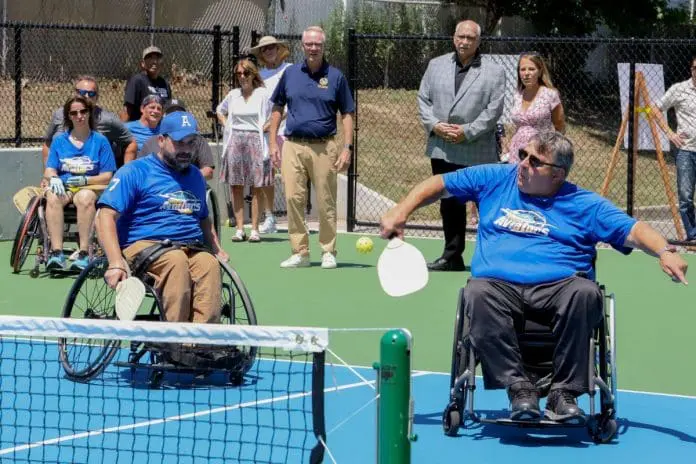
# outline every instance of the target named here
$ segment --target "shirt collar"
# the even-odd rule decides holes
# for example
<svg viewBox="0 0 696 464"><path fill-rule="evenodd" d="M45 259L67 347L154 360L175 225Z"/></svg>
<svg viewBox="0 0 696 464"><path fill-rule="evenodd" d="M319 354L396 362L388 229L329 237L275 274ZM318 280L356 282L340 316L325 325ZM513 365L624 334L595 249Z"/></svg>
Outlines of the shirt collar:
<svg viewBox="0 0 696 464"><path fill-rule="evenodd" d="M464 65L460 62L458 54L457 55L456 50L453 55L453 59L458 68L468 69L471 67L480 67L482 61L480 49L479 51L478 48L472 60L466 65Z"/></svg>
<svg viewBox="0 0 696 464"><path fill-rule="evenodd" d="M307 64L306 58L305 60L303 60L301 69L311 75L314 74L326 74L328 70L329 65L325 58L324 60L323 58L322 65L319 70L315 73L311 73Z"/></svg>

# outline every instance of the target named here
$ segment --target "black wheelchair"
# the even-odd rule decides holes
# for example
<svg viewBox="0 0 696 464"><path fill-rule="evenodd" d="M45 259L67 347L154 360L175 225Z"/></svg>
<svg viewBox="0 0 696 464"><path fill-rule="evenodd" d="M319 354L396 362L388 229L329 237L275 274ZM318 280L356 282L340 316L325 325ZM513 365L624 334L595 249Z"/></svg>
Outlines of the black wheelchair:
<svg viewBox="0 0 696 464"><path fill-rule="evenodd" d="M40 273L40 267L48 262L49 255L52 248L48 232L46 220L46 198L42 196L36 196L30 202L22 216L16 232L10 256L10 265L14 273L20 273L31 253L34 241L38 242L34 252L35 257L33 266L29 273L32 278L38 277ZM77 211L75 206L71 203L64 208L64 231L63 236L65 242L78 242L77 221ZM93 227L90 234L88 252L91 260L101 253L94 228Z"/></svg>
<svg viewBox="0 0 696 464"><path fill-rule="evenodd" d="M443 413L442 423L445 435L456 436L460 427L464 428L477 424L493 424L531 428L572 427L586 427L592 440L597 443L609 443L617 433L616 411L617 405L616 343L615 330L615 295L606 293L604 286L600 286L602 295L604 319L595 329L590 342L590 369L588 373L590 389L590 408L585 424L570 424L544 419L530 421L483 417L476 413L474 406L475 377L478 360L469 340L469 318L464 312L464 288L460 292L454 332L449 401ZM535 383L541 398L548 394L551 382L553 349L556 345L550 327L527 319L525 323L524 331L518 338L525 369L531 381ZM599 390L599 412L595 404L596 390Z"/></svg>
<svg viewBox="0 0 696 464"><path fill-rule="evenodd" d="M179 344L158 344L139 341L131 341L127 361L114 362L115 366L131 368L131 378L136 379L136 371L144 369L149 375L149 387L158 388L167 372L204 376L217 372L224 372L232 385L240 385L256 358L257 348L240 346L186 346ZM72 286L64 305L62 317L69 318L112 320L117 318L115 311L115 291L106 284L104 275L109 265L105 257L97 257L82 271ZM102 372L122 347L119 340L81 340L59 338L59 355L66 377L74 381L87 382ZM249 294L236 271L218 259L222 278L221 301L221 324L256 325L257 320ZM147 273L148 266L164 253L177 247L175 243L164 241L162 247L134 263L132 275L142 281L146 289L146 296L135 317L135 321L165 321L164 314L160 297L154 287L154 278ZM147 253L147 248L140 256Z"/></svg>

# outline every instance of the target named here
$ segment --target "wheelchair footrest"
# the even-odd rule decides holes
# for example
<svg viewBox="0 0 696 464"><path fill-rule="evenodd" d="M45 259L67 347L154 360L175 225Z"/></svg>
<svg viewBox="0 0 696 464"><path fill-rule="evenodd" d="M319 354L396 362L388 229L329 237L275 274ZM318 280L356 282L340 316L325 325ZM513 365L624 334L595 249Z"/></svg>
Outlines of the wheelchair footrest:
<svg viewBox="0 0 696 464"><path fill-rule="evenodd" d="M507 426L514 426L524 428L547 428L570 427L578 428L587 426L585 422L579 423L571 423L549 420L550 419L528 420L513 420L509 418L499 418L493 419L483 418L479 418L478 422L485 424L493 424Z"/></svg>

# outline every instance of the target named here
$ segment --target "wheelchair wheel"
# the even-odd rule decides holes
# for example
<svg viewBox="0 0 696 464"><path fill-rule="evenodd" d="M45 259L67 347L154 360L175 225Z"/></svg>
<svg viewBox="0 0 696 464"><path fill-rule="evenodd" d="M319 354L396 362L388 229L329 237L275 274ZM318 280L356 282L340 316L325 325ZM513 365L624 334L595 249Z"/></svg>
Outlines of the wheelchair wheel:
<svg viewBox="0 0 696 464"><path fill-rule="evenodd" d="M37 196L32 199L22 217L17 230L10 256L10 263L14 273L19 273L21 270L31 249L35 237L38 236L40 229L38 209L41 202L41 198Z"/></svg>
<svg viewBox="0 0 696 464"><path fill-rule="evenodd" d="M236 271L225 263L220 263L222 271L222 284L221 301L222 305L221 318L221 323L225 324L246 325L256 325L257 321L255 312L250 298L248 292ZM257 347L249 347L239 346L238 348L244 357L244 363L243 368L238 372L231 375L235 378L231 378L232 383L241 383L240 379L243 374L249 371L253 364L257 353Z"/></svg>
<svg viewBox="0 0 696 464"><path fill-rule="evenodd" d="M209 214L212 218L214 228L219 238L221 233L220 214L219 205L218 201L217 196L214 190L208 189L206 192L206 200L209 210Z"/></svg>
<svg viewBox="0 0 696 464"><path fill-rule="evenodd" d="M618 425L615 419L601 416L594 418L588 423L588 432L595 443L602 444L610 443L616 435L618 429Z"/></svg>
<svg viewBox="0 0 696 464"><path fill-rule="evenodd" d="M70 291L64 307L62 317L67 318L94 319L103 319L108 320L115 319L115 291L108 286L103 278L109 263L105 258L98 258L91 262L80 274L74 283ZM86 381L96 376L107 366L118 350L120 345L118 341L108 340L61 338L59 342L59 356L67 377L72 380Z"/></svg>

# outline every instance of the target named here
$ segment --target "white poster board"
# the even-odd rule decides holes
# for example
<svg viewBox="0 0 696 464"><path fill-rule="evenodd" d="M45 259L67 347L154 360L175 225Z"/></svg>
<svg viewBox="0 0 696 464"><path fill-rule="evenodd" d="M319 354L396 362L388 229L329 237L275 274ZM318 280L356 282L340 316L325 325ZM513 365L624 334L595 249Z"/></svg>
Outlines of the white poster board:
<svg viewBox="0 0 696 464"><path fill-rule="evenodd" d="M504 67L506 79L505 90L505 101L503 114L498 122L502 124L507 124L511 123L511 114L514 101L514 96L516 92L517 82L517 66L519 55L487 54L482 54L482 62L492 62Z"/></svg>
<svg viewBox="0 0 696 464"><path fill-rule="evenodd" d="M654 104L663 96L665 92L663 66L659 64L653 64L635 63L635 73L641 72L644 78L650 101ZM628 109L629 93L629 79L630 67L629 63L617 63L620 92L620 113L622 117ZM645 113L639 112L638 127L633 129L638 131L638 150L655 150L655 145ZM658 135L661 147L663 151L670 151L669 141L666 135L658 128ZM645 102L641 100L635 102L636 110L642 110ZM624 137L624 149L628 148L628 131L626 131Z"/></svg>

